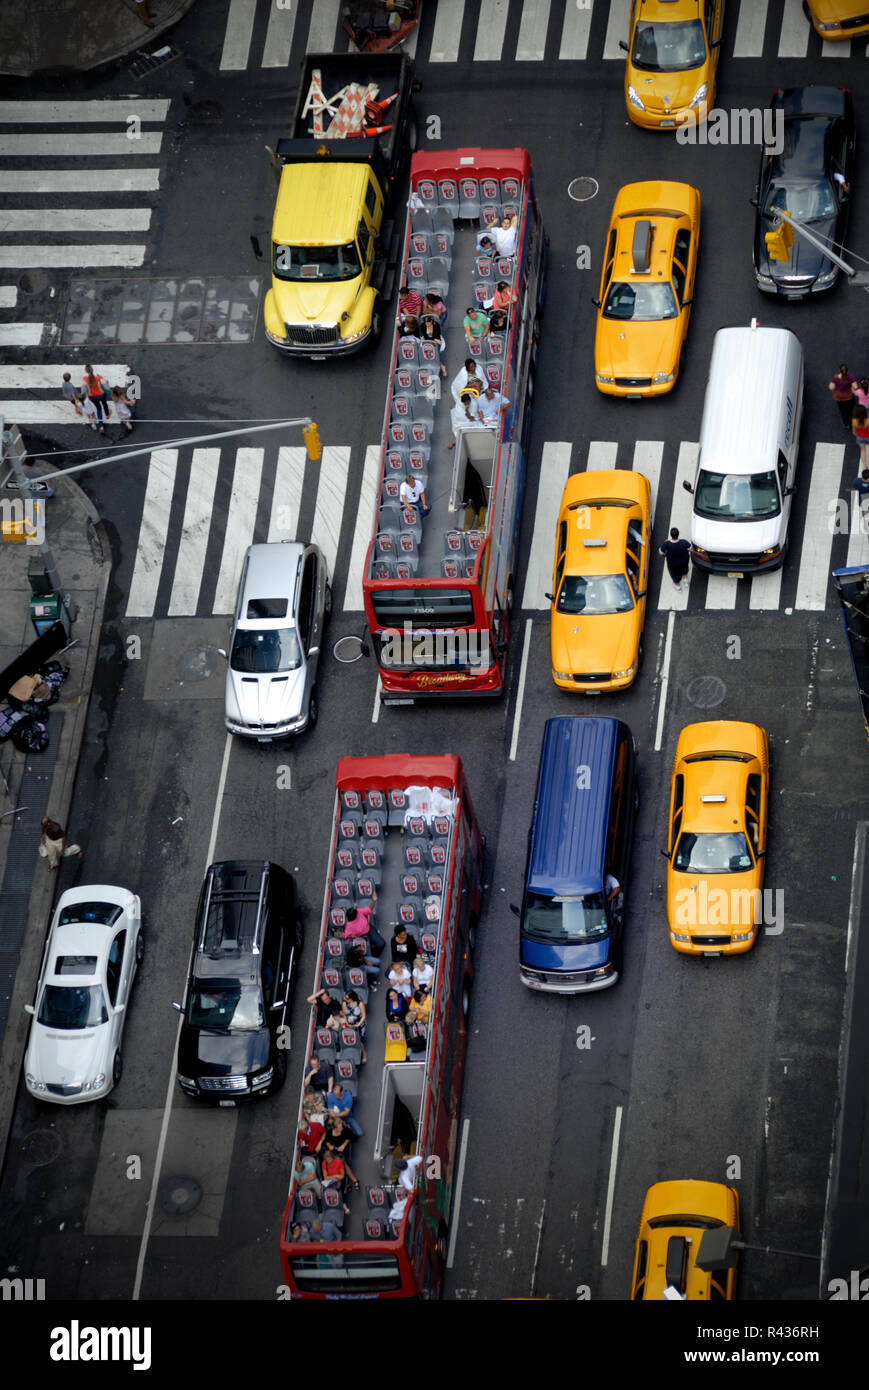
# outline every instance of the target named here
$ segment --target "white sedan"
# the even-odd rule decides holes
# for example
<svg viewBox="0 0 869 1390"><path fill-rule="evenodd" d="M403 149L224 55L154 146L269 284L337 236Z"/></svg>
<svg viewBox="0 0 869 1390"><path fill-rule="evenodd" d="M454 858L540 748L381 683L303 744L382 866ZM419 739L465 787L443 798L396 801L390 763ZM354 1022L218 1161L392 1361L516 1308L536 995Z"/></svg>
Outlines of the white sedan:
<svg viewBox="0 0 869 1390"><path fill-rule="evenodd" d="M25 1062L25 1079L28 1092L39 1100L61 1104L76 1104L104 1097L122 1077L121 1042L134 976L144 953L140 898L127 889L106 885L89 885L69 890L60 897L49 929L35 1004L25 1006L33 1017Z"/></svg>

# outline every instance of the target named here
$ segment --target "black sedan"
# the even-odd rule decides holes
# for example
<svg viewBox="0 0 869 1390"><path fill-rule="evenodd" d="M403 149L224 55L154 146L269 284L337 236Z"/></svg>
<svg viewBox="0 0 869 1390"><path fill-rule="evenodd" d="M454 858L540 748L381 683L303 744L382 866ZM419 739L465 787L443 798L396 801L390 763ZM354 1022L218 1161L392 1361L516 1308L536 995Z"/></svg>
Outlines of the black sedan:
<svg viewBox="0 0 869 1390"><path fill-rule="evenodd" d="M855 142L855 125L852 99L849 90L822 86L807 86L777 91L771 103L774 141L763 150L756 196L757 208L754 241L754 262L757 285L763 291L795 299L832 288L841 271L818 246L796 231L787 261L770 260L764 234L776 227L775 213L781 208L841 256L851 203Z"/></svg>

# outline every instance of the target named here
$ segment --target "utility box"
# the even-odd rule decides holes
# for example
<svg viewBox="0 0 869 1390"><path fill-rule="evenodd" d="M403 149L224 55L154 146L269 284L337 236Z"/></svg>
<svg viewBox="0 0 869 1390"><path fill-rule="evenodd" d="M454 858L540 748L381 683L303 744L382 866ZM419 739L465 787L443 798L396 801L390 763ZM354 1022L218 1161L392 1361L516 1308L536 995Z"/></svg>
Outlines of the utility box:
<svg viewBox="0 0 869 1390"><path fill-rule="evenodd" d="M31 598L29 608L30 618L38 636L41 636L57 623L61 623L68 641L70 636L70 619L61 595L55 592L44 595L35 595Z"/></svg>
<svg viewBox="0 0 869 1390"><path fill-rule="evenodd" d="M36 596L45 596L52 593L52 584L46 570L44 559L42 555L33 555L30 560L28 566L28 577L32 594Z"/></svg>

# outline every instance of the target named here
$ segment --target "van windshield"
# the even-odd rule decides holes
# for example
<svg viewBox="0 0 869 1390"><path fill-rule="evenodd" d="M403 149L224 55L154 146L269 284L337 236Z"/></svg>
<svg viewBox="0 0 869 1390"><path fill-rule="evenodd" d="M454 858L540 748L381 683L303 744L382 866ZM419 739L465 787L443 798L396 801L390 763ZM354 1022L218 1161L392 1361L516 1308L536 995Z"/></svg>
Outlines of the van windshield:
<svg viewBox="0 0 869 1390"><path fill-rule="evenodd" d="M339 281L353 279L361 273L361 265L355 241L343 245L327 246L298 246L275 244L273 266L275 276L280 279L292 281Z"/></svg>
<svg viewBox="0 0 869 1390"><path fill-rule="evenodd" d="M571 943L597 939L606 935L609 929L605 911L604 895L600 893L572 899L545 897L533 894L527 896L524 922L524 930L527 935L549 942Z"/></svg>
<svg viewBox="0 0 869 1390"><path fill-rule="evenodd" d="M771 470L751 475L745 474L730 475L701 469L698 477L695 498L695 513L709 518L751 522L779 515L781 508L775 471Z"/></svg>

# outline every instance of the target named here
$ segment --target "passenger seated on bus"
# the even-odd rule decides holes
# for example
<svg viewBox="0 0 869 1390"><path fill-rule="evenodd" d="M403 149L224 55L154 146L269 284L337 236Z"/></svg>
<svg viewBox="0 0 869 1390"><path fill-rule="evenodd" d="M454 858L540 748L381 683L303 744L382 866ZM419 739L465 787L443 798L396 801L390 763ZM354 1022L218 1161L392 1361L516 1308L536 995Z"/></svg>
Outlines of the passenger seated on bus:
<svg viewBox="0 0 869 1390"><path fill-rule="evenodd" d="M455 403L459 404L462 391L468 391L473 395L481 395L484 388L484 381L475 359L467 357L451 383L451 392Z"/></svg>
<svg viewBox="0 0 869 1390"><path fill-rule="evenodd" d="M421 341L435 343L439 352L442 355L446 347L439 321L432 317L424 317L419 324L419 336ZM446 366L441 362L440 371L442 376L446 377L447 373Z"/></svg>
<svg viewBox="0 0 869 1390"><path fill-rule="evenodd" d="M505 280L501 280L497 284L494 294L491 299L483 301L483 306L486 310L499 311L507 311L511 304L516 302L516 294ZM491 325L491 314L490 316L490 327Z"/></svg>
<svg viewBox="0 0 869 1390"><path fill-rule="evenodd" d="M352 1182L355 1189L359 1190L359 1182L352 1171L345 1157L333 1150L328 1150L321 1163L322 1183L323 1187L336 1186L344 1191L348 1179ZM345 1203L345 1211L349 1209Z"/></svg>
<svg viewBox="0 0 869 1390"><path fill-rule="evenodd" d="M461 393L459 402L451 412L451 421L453 432L453 439L447 448L451 449L455 447L457 430L472 428L485 428L479 418L479 413L477 405L477 397L468 390Z"/></svg>
<svg viewBox="0 0 869 1390"><path fill-rule="evenodd" d="M340 1081L330 1082L330 1088L327 1094L327 1104L331 1113L339 1115L354 1135L358 1138L364 1138L364 1131L353 1115L354 1099L353 1095L346 1091Z"/></svg>
<svg viewBox="0 0 869 1390"><path fill-rule="evenodd" d="M311 1119L303 1111L302 1122L298 1131L298 1141L301 1152L311 1155L319 1152L326 1136L326 1129L321 1121L315 1118Z"/></svg>
<svg viewBox="0 0 869 1390"><path fill-rule="evenodd" d="M364 1065L367 1061L367 1055L365 1047L365 1040L367 1029L367 1011L366 1006L359 998L355 991L351 989L346 992L344 998L344 1017L346 1023L357 1031L361 1042L361 1061Z"/></svg>
<svg viewBox="0 0 869 1390"><path fill-rule="evenodd" d="M329 991L324 988L307 997L306 1002L316 1006L315 1027L321 1027L327 1026L328 1019L332 1011L333 1000Z"/></svg>
<svg viewBox="0 0 869 1390"><path fill-rule="evenodd" d="M343 1006L339 1001L333 1000L329 1017L325 1026L337 1033L347 1022Z"/></svg>
<svg viewBox="0 0 869 1390"><path fill-rule="evenodd" d="M305 1087L310 1086L318 1091L327 1092L332 1082L332 1069L330 1063L315 1055L309 1063L309 1069L304 1081Z"/></svg>
<svg viewBox="0 0 869 1390"><path fill-rule="evenodd" d="M510 401L493 387L488 382L479 398L478 407L480 419L489 427L497 428L499 424L499 416L510 406Z"/></svg>
<svg viewBox="0 0 869 1390"><path fill-rule="evenodd" d="M422 956L417 956L414 962L412 972L414 988L430 990L433 981L434 973L431 963Z"/></svg>
<svg viewBox="0 0 869 1390"><path fill-rule="evenodd" d="M411 967L418 952L418 945L415 939L409 935L405 926L398 925L391 941L391 955L393 964L399 961L406 961Z"/></svg>
<svg viewBox="0 0 869 1390"><path fill-rule="evenodd" d="M361 968L369 979L369 989L375 990L381 973L381 968L379 962L375 957L367 955L364 943L356 942L348 948L346 959L347 966Z"/></svg>
<svg viewBox="0 0 869 1390"><path fill-rule="evenodd" d="M417 290L411 288L405 284L400 287L398 306L398 327L401 328L403 320L410 316L418 317L422 306L422 297Z"/></svg>
<svg viewBox="0 0 869 1390"><path fill-rule="evenodd" d="M317 1175L317 1170L315 1161L312 1157L300 1155L296 1163L293 1176L297 1188L310 1187L315 1193L319 1201L322 1199L322 1185Z"/></svg>
<svg viewBox="0 0 869 1390"><path fill-rule="evenodd" d="M494 310L490 313L489 322L490 334L499 334L505 332L507 327L507 312L503 309Z"/></svg>
<svg viewBox="0 0 869 1390"><path fill-rule="evenodd" d="M339 1116L330 1114L328 1118L325 1134L325 1143L321 1157L325 1157L328 1151L346 1156L348 1149L353 1137L350 1130Z"/></svg>
<svg viewBox="0 0 869 1390"><path fill-rule="evenodd" d="M393 988L406 999L409 1003L412 991L412 977L410 968L406 960L399 960L393 963L388 975L388 979Z"/></svg>
<svg viewBox="0 0 869 1390"><path fill-rule="evenodd" d="M311 1224L307 1236L301 1238L313 1242L333 1243L342 1240L342 1234L334 1222L316 1216Z"/></svg>
<svg viewBox="0 0 869 1390"><path fill-rule="evenodd" d="M488 227L484 232L478 234L476 244L476 252L478 257L483 256L491 257L495 255L496 247Z"/></svg>
<svg viewBox="0 0 869 1390"><path fill-rule="evenodd" d="M306 1084L303 1093L303 1115L311 1125L319 1124L325 1128L326 1118L328 1113L323 1093Z"/></svg>
<svg viewBox="0 0 869 1390"><path fill-rule="evenodd" d="M398 329L399 337L412 337L418 341L420 337L420 328L419 319L412 315L405 315L399 320Z"/></svg>
<svg viewBox="0 0 869 1390"><path fill-rule="evenodd" d="M463 321L463 327L466 338L469 344L476 340L484 340L490 332L488 317L481 307L470 306L466 311Z"/></svg>
<svg viewBox="0 0 869 1390"><path fill-rule="evenodd" d="M515 254L518 242L518 215L513 213L513 217L505 216L499 225L492 226L489 230L490 235L494 243L498 256L505 257L511 257Z"/></svg>
<svg viewBox="0 0 869 1390"><path fill-rule="evenodd" d="M386 1005L386 1016L388 1022L394 1022L403 1023L409 1006L409 995L400 992L395 988L390 988L387 994Z"/></svg>
<svg viewBox="0 0 869 1390"><path fill-rule="evenodd" d="M346 912L344 938L347 942L367 935L372 950L378 955L382 952L386 944L384 939L372 924L371 917L379 894L375 891L370 905L361 908L349 907Z"/></svg>
<svg viewBox="0 0 869 1390"><path fill-rule="evenodd" d="M431 997L427 990L417 989L413 992L413 1001L408 1010L406 1020L407 1024L414 1023L427 1024L429 1020L431 1011Z"/></svg>
<svg viewBox="0 0 869 1390"><path fill-rule="evenodd" d="M423 302L420 316L431 316L443 327L446 322L447 311L445 302L439 292L432 290L427 292Z"/></svg>

